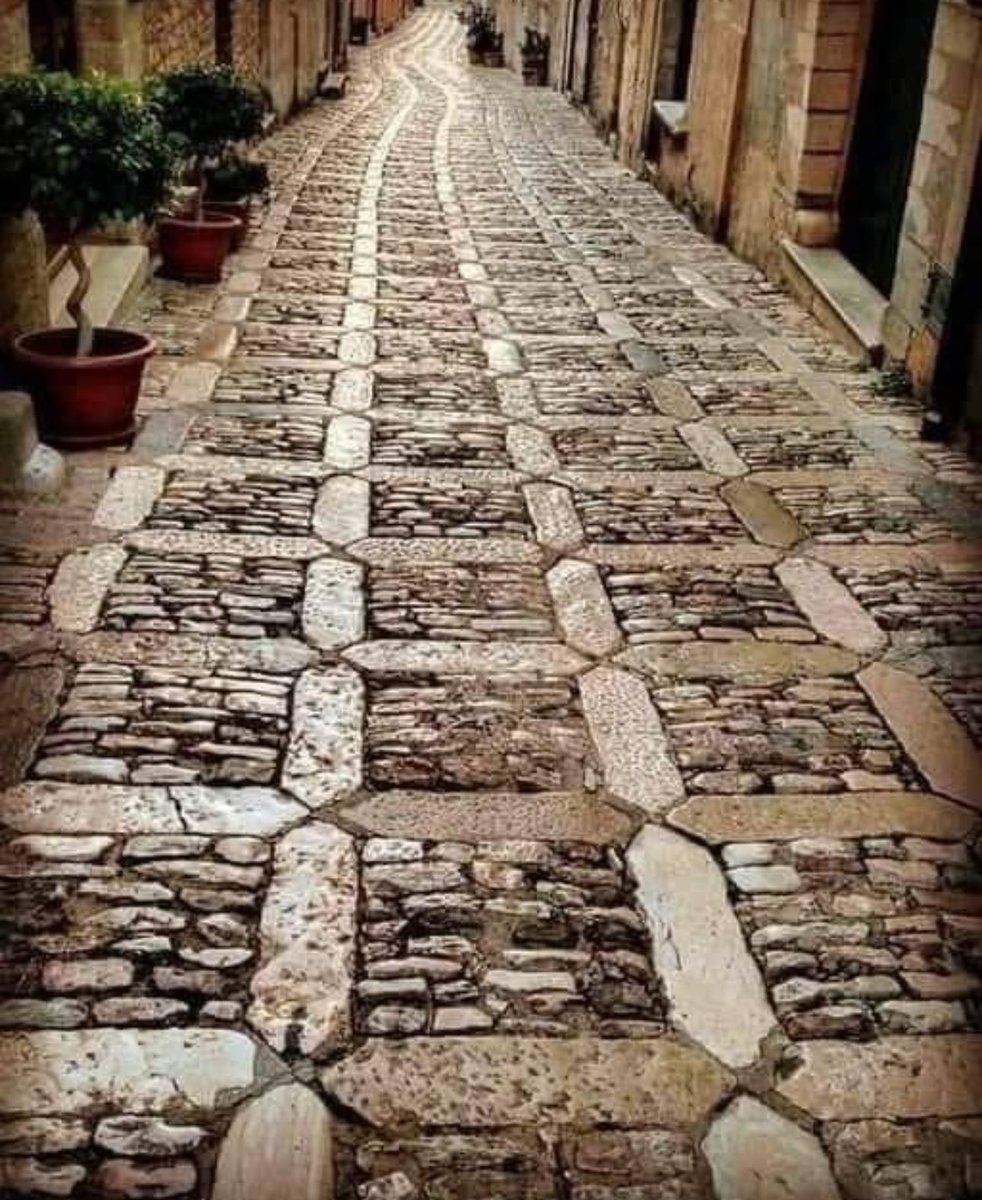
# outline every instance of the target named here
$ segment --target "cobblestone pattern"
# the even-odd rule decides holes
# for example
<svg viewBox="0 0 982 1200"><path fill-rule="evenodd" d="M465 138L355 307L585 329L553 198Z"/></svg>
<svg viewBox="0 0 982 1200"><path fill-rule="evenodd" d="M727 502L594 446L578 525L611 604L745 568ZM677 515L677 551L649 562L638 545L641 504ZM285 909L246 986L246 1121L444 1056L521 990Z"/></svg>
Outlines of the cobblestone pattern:
<svg viewBox="0 0 982 1200"><path fill-rule="evenodd" d="M581 788L592 770L575 688L567 681L558 679L411 677L370 681L366 725L366 767L369 783L376 788L419 788L437 791L488 790L552 791Z"/></svg>
<svg viewBox="0 0 982 1200"><path fill-rule="evenodd" d="M553 628L552 608L540 568L513 564L472 566L440 564L422 570L411 568L387 567L371 568L368 581L368 618L372 637L440 639L473 641L549 639Z"/></svg>
<svg viewBox="0 0 982 1200"><path fill-rule="evenodd" d="M606 1036L647 1036L663 1029L658 990L646 952L647 940L643 920L634 908L623 861L599 847L521 842L500 842L474 846L375 839L365 845L362 874L365 909L360 941L359 1024L367 1034L488 1032L557 1035L594 1031Z"/></svg>
<svg viewBox="0 0 982 1200"><path fill-rule="evenodd" d="M129 559L109 593L103 610L101 629L188 633L247 638L270 637L297 633L304 583L303 566L289 559L244 558L233 554L163 555L136 553Z"/></svg>
<svg viewBox="0 0 982 1200"><path fill-rule="evenodd" d="M211 1196L220 1139L250 1092L271 1103L284 1079L332 1112L339 1200L702 1200L777 1186L793 1195L833 1194L807 1173L828 1158L844 1200L966 1197L979 1190L978 1105L962 1084L977 1062L981 930L971 737L982 738L978 563L969 550L982 504L982 475L954 450L918 442L919 409L834 345L782 290L700 234L645 183L617 167L576 111L549 91L463 65L462 31L439 3L353 55L347 97L313 105L261 145L274 187L221 285L192 289L154 280L132 314L162 345L146 376L136 452L78 456L66 495L41 503L0 500L0 709L16 733L3 815L0 1024L17 1045L13 1095L0 1120L0 1195ZM754 1185L712 1181L707 1146L746 1083L789 1137L744 1136L723 1152L750 1156ZM864 670L881 658L945 701L930 748L881 673L875 704ZM692 857L691 871L650 870L651 834ZM767 1159L799 1138L813 1147L811 1163ZM287 1119L269 1146L303 1145ZM251 1067L208 1092L244 1055ZM401 1081L405 1061L438 1064ZM871 1078L843 1083L858 1061Z"/></svg>
<svg viewBox="0 0 982 1200"><path fill-rule="evenodd" d="M260 671L251 675L236 670L197 675L182 671L107 663L83 665L79 670L56 719L42 741L34 771L36 778L95 783L190 783L207 781L262 784L273 779L288 728L290 681Z"/></svg>
<svg viewBox="0 0 982 1200"><path fill-rule="evenodd" d="M861 691L848 680L820 679L784 682L768 687L704 684L655 686L651 694L665 721L676 759L688 785L696 791L762 791L822 793L914 785L915 777L899 747Z"/></svg>

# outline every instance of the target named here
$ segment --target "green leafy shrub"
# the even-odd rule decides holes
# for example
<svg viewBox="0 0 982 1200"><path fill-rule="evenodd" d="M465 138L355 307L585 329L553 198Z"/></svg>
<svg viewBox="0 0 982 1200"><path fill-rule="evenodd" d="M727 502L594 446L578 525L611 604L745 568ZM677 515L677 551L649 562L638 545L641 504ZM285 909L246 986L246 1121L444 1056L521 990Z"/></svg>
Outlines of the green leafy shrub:
<svg viewBox="0 0 982 1200"><path fill-rule="evenodd" d="M200 220L206 185L205 167L217 164L235 144L254 140L262 131L266 105L260 89L227 65L191 64L155 77L148 85L148 95L176 152L189 166L198 189L198 215Z"/></svg>
<svg viewBox="0 0 982 1200"><path fill-rule="evenodd" d="M216 165L205 168L205 182L207 195L210 199L218 201L234 201L249 196L265 193L269 187L269 172L265 163L234 154L225 155Z"/></svg>
<svg viewBox="0 0 982 1200"><path fill-rule="evenodd" d="M14 216L33 208L47 229L67 241L72 262L80 278L67 305L79 331L79 354L91 352L92 329L82 306L91 279L79 243L82 234L111 220L153 219L169 189L174 169L174 153L153 111L130 83L97 75L78 78L67 74L32 73L0 76L0 214Z"/></svg>

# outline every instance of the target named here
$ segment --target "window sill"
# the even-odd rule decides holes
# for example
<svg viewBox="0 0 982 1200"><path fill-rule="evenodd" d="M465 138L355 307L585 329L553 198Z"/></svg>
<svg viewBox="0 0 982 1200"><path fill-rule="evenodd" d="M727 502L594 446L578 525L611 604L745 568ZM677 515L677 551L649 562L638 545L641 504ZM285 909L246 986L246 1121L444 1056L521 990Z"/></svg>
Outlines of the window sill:
<svg viewBox="0 0 982 1200"><path fill-rule="evenodd" d="M688 135L688 104L684 101L656 100L653 105L653 112L659 123L673 140L683 141Z"/></svg>

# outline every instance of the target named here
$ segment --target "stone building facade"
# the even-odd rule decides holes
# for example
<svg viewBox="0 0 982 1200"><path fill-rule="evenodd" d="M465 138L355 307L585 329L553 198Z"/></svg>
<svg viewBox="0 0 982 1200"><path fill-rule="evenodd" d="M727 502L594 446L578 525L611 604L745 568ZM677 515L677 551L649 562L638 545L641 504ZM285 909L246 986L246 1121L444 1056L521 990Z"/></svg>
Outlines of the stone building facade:
<svg viewBox="0 0 982 1200"><path fill-rule="evenodd" d="M550 81L584 105L621 160L649 177L708 230L775 277L786 279L804 301L867 357L903 363L919 393L932 398L952 428L966 415L972 428L982 428L982 325L977 278L982 269L982 168L978 167L982 120L982 1L925 0L899 5L893 0L550 0L497 0L508 62L516 66L526 25L552 36Z"/></svg>
<svg viewBox="0 0 982 1200"><path fill-rule="evenodd" d="M140 0L43 0L0 0L0 70L21 70L33 60L49 66L75 70L97 69L133 78L194 61L226 61L258 79L268 91L277 114L282 117L315 95L320 70L342 68L345 58L350 0Z"/></svg>

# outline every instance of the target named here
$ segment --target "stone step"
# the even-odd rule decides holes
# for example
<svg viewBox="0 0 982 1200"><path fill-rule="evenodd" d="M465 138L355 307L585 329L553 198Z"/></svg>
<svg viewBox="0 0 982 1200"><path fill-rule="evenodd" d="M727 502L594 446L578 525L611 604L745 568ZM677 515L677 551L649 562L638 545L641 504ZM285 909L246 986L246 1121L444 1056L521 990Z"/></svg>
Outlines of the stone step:
<svg viewBox="0 0 982 1200"><path fill-rule="evenodd" d="M879 364L883 355L883 322L889 303L839 251L830 247L806 247L786 238L782 243L786 273L793 292L835 334L872 364Z"/></svg>
<svg viewBox="0 0 982 1200"><path fill-rule="evenodd" d="M119 322L130 304L146 282L149 268L149 254L146 246L131 244L94 244L83 247L83 253L92 273L92 284L84 302L85 310L95 326L108 326ZM74 269L67 260L51 281L49 289L49 309L53 326L58 327L70 326L73 322L65 307L77 277Z"/></svg>

